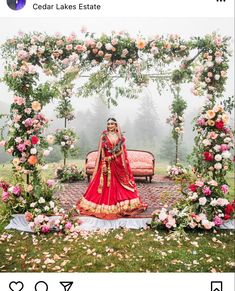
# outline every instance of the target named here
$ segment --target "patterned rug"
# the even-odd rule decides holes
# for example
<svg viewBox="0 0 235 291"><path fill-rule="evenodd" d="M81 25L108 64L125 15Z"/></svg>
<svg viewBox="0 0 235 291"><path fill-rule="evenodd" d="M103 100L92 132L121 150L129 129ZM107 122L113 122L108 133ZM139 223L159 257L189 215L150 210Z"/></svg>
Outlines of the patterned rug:
<svg viewBox="0 0 235 291"><path fill-rule="evenodd" d="M141 199L148 204L147 210L140 214L134 217L146 218L151 217L152 212L166 205L170 206L181 198L183 198L178 186L170 179L162 175L155 175L151 183L148 182L144 179L140 178L136 180L137 185ZM61 202L63 208L67 211L71 209L82 196L85 192L88 185L87 179L86 181L77 182L73 183L63 183L63 189L58 193L56 195Z"/></svg>

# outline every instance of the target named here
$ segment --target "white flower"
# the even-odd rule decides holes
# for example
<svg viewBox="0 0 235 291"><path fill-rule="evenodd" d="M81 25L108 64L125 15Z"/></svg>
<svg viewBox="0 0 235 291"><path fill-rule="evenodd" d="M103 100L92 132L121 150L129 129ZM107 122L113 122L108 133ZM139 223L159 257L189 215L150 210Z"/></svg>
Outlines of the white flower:
<svg viewBox="0 0 235 291"><path fill-rule="evenodd" d="M218 64L220 64L223 60L224 59L220 56L219 56L215 58L215 62Z"/></svg>
<svg viewBox="0 0 235 291"><path fill-rule="evenodd" d="M212 144L211 143L208 139L204 139L202 142L204 146L208 146Z"/></svg>
<svg viewBox="0 0 235 291"><path fill-rule="evenodd" d="M213 206L217 206L217 200L215 199L211 199L210 205Z"/></svg>
<svg viewBox="0 0 235 291"><path fill-rule="evenodd" d="M208 219L207 218L207 217L204 213L200 213L199 216L201 219L202 220Z"/></svg>
<svg viewBox="0 0 235 291"><path fill-rule="evenodd" d="M216 152L219 152L220 150L220 145L216 145L213 147Z"/></svg>
<svg viewBox="0 0 235 291"><path fill-rule="evenodd" d="M65 142L61 142L61 145L64 146L65 146Z"/></svg>
<svg viewBox="0 0 235 291"><path fill-rule="evenodd" d="M218 74L217 73L214 77L216 81L217 79L217 82L220 78L220 75Z"/></svg>
<svg viewBox="0 0 235 291"><path fill-rule="evenodd" d="M51 208L54 208L55 207L55 203L52 201L50 201L49 204Z"/></svg>
<svg viewBox="0 0 235 291"><path fill-rule="evenodd" d="M31 202L30 207L34 208L36 206L37 202L33 202L35 203L32 203Z"/></svg>
<svg viewBox="0 0 235 291"><path fill-rule="evenodd" d="M51 209L47 206L45 206L44 209L45 211L49 211Z"/></svg>
<svg viewBox="0 0 235 291"><path fill-rule="evenodd" d="M42 212L41 211L40 209L36 208L33 210L38 213Z"/></svg>
<svg viewBox="0 0 235 291"><path fill-rule="evenodd" d="M222 156L220 154L216 154L214 158L216 161L221 161L222 160Z"/></svg>
<svg viewBox="0 0 235 291"><path fill-rule="evenodd" d="M106 49L108 50L112 50L113 47L111 43L107 43L105 46Z"/></svg>
<svg viewBox="0 0 235 291"><path fill-rule="evenodd" d="M45 203L45 199L43 197L39 197L41 198L38 200L38 203L42 204Z"/></svg>
<svg viewBox="0 0 235 291"><path fill-rule="evenodd" d="M167 213L166 215L165 209L162 209L159 215L159 219L162 221L164 221L167 217Z"/></svg>
<svg viewBox="0 0 235 291"><path fill-rule="evenodd" d="M231 157L231 153L229 151L225 151L222 153L222 157L225 159L229 159Z"/></svg>
<svg viewBox="0 0 235 291"><path fill-rule="evenodd" d="M217 205L221 206L222 207L227 205L228 204L229 204L228 200L223 198L218 198L217 201Z"/></svg>
<svg viewBox="0 0 235 291"><path fill-rule="evenodd" d="M169 215L173 216L172 217L177 215L179 212L179 210L175 208L169 211Z"/></svg>
<svg viewBox="0 0 235 291"><path fill-rule="evenodd" d="M99 50L102 46L102 43L101 42L97 42L96 46Z"/></svg>
<svg viewBox="0 0 235 291"><path fill-rule="evenodd" d="M222 164L220 163L216 163L214 166L214 167L216 170L220 170L222 168Z"/></svg>
<svg viewBox="0 0 235 291"><path fill-rule="evenodd" d="M192 200L196 200L198 198L198 194L195 192L191 195L190 199Z"/></svg>
<svg viewBox="0 0 235 291"><path fill-rule="evenodd" d="M38 46L35 45L31 46L29 50L29 54L32 55L37 53L37 47Z"/></svg>
<svg viewBox="0 0 235 291"><path fill-rule="evenodd" d="M221 133L220 136L221 137L225 137L225 133Z"/></svg>
<svg viewBox="0 0 235 291"><path fill-rule="evenodd" d="M213 67L214 63L211 61L207 61L206 64L207 67Z"/></svg>
<svg viewBox="0 0 235 291"><path fill-rule="evenodd" d="M9 188L8 187L8 192L12 193L14 188L13 186Z"/></svg>
<svg viewBox="0 0 235 291"><path fill-rule="evenodd" d="M18 144L19 143L22 141L22 138L20 137L16 137L15 140Z"/></svg>
<svg viewBox="0 0 235 291"><path fill-rule="evenodd" d="M207 200L205 197L201 197L200 199L199 197L199 204L203 206L206 204Z"/></svg>
<svg viewBox="0 0 235 291"><path fill-rule="evenodd" d="M230 137L226 137L224 140L225 143L229 143L231 140L231 138Z"/></svg>
<svg viewBox="0 0 235 291"><path fill-rule="evenodd" d="M30 153L34 155L35 154L37 153L37 149L35 148L31 148L30 151Z"/></svg>
<svg viewBox="0 0 235 291"><path fill-rule="evenodd" d="M17 123L15 123L14 126L16 129L19 129L20 127L21 126Z"/></svg>

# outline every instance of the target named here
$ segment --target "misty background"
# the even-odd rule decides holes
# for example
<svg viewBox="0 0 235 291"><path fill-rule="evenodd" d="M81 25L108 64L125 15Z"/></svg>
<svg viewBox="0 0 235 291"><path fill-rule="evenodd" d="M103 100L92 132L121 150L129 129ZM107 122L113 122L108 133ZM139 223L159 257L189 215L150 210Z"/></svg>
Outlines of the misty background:
<svg viewBox="0 0 235 291"><path fill-rule="evenodd" d="M97 149L99 136L102 130L106 128L106 121L108 117L115 117L119 123L125 136L128 149L135 149L148 150L154 153L157 161L173 162L175 150L174 142L171 136L171 126L165 122L170 113L169 108L173 99L172 93L168 90L162 90L161 96L157 90L156 84L152 82L143 91L138 99L129 99L119 96L118 106L107 107L101 98L88 96L84 98L72 96L72 102L76 118L68 123L68 127L74 128L79 136L78 146L80 150L77 158L84 159L87 152ZM38 31L53 34L57 32L67 35L74 31L79 37L82 26L87 27L88 31L99 34L125 30L133 36L137 36L140 32L145 38L160 34L177 33L184 39L188 39L193 36L203 36L214 31L232 37L234 33L234 20L230 18L114 18L64 18L60 19L54 18L36 18L17 19L13 23L12 19L5 18L0 20L1 29L0 44L17 34L19 30L26 32ZM183 162L192 150L194 134L192 128L192 120L196 115L205 101L204 97L194 96L190 90L193 84L182 84L180 94L186 101L188 106L185 112L185 131L180 148L180 158ZM51 121L45 134L53 134L57 128L63 128L64 124L63 119L57 119L55 109L58 104L58 100L54 100L44 108L43 112ZM0 82L0 113L9 113L13 95L4 84ZM225 94L225 98L234 94L233 82L234 72L234 55L231 59ZM59 161L62 157L58 147L54 147L51 154L47 159L49 163ZM9 161L10 157L0 148L0 163ZM0 58L0 79L3 75L3 60ZM235 117L231 115L230 123L233 127ZM233 48L234 39L231 40L231 48ZM83 82L78 79L77 86ZM0 120L1 127L5 120Z"/></svg>

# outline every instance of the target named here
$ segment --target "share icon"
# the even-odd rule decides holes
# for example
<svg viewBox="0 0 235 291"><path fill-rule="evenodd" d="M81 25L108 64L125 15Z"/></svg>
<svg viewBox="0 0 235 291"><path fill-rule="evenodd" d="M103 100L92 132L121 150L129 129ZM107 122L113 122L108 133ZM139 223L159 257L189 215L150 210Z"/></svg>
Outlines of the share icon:
<svg viewBox="0 0 235 291"><path fill-rule="evenodd" d="M67 281L63 281L65 282L60 282L60 284L64 287L64 291L69 291L73 284L73 282L69 281L71 282Z"/></svg>

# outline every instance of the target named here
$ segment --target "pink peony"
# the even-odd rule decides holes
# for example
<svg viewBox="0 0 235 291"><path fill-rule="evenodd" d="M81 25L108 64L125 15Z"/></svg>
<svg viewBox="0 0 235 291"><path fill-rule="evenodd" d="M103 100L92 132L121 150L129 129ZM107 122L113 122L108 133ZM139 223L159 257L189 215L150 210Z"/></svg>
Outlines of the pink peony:
<svg viewBox="0 0 235 291"><path fill-rule="evenodd" d="M203 187L202 191L206 196L210 196L212 192L210 189L210 187L205 187L207 186Z"/></svg>
<svg viewBox="0 0 235 291"><path fill-rule="evenodd" d="M227 194L229 190L229 186L225 184L224 183L221 187L222 192L225 194Z"/></svg>
<svg viewBox="0 0 235 291"><path fill-rule="evenodd" d="M220 226L223 222L223 221L219 216L215 216L213 220L213 221L215 225L216 226Z"/></svg>
<svg viewBox="0 0 235 291"><path fill-rule="evenodd" d="M2 200L3 202L7 202L10 196L9 192L4 191L2 194Z"/></svg>
<svg viewBox="0 0 235 291"><path fill-rule="evenodd" d="M14 186L12 191L15 196L20 196L21 194L21 188L18 186Z"/></svg>
<svg viewBox="0 0 235 291"><path fill-rule="evenodd" d="M29 127L32 126L33 122L33 119L29 118L27 118L24 123L25 127Z"/></svg>
<svg viewBox="0 0 235 291"><path fill-rule="evenodd" d="M199 187L201 187L205 184L204 183L203 181L199 181L199 180L195 182L195 185Z"/></svg>
<svg viewBox="0 0 235 291"><path fill-rule="evenodd" d="M23 143L21 143L17 145L17 149L21 152L25 151L26 147L27 146Z"/></svg>
<svg viewBox="0 0 235 291"><path fill-rule="evenodd" d="M220 147L220 151L223 152L228 150L228 148L229 150L228 145L224 144L221 144Z"/></svg>
<svg viewBox="0 0 235 291"><path fill-rule="evenodd" d="M25 99L21 97L17 96L14 96L13 102L18 105L20 106L24 104L25 104Z"/></svg>
<svg viewBox="0 0 235 291"><path fill-rule="evenodd" d="M43 225L41 228L41 232L44 234L46 234L50 232L50 227L46 225Z"/></svg>
<svg viewBox="0 0 235 291"><path fill-rule="evenodd" d="M72 224L69 220L65 225L65 229L70 230L72 226Z"/></svg>

